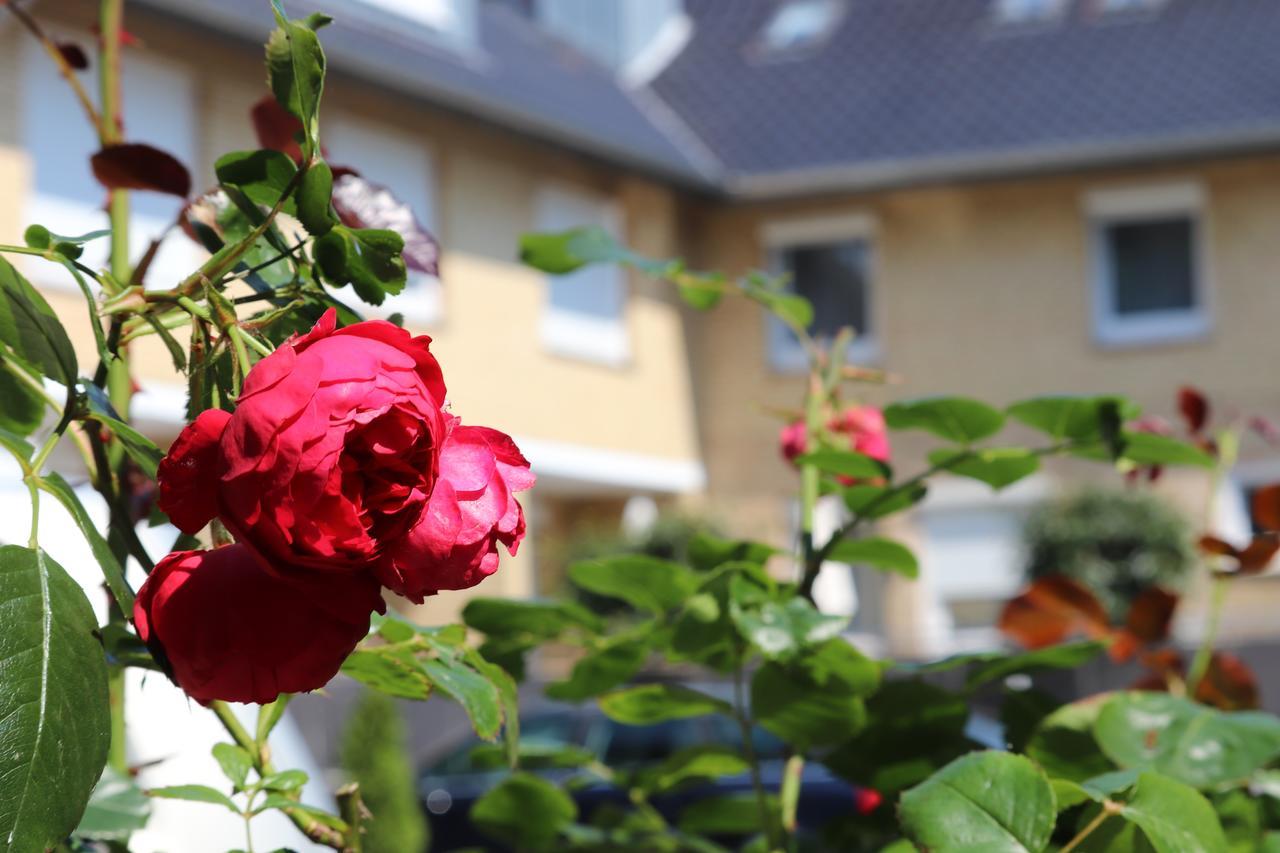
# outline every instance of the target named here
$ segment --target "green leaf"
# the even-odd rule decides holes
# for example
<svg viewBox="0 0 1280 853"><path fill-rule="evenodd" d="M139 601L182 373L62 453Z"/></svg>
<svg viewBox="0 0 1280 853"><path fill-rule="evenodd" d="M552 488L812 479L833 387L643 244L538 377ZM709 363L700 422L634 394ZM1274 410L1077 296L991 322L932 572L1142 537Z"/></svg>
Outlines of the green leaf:
<svg viewBox="0 0 1280 853"><path fill-rule="evenodd" d="M1195 853L1226 850L1227 842L1213 806L1200 793L1185 784L1153 772L1140 774L1134 794L1122 807L1121 814L1140 828L1158 853Z"/></svg>
<svg viewBox="0 0 1280 853"><path fill-rule="evenodd" d="M870 565L882 570L894 572L908 578L916 578L918 574L918 561L912 552L906 547L895 541L878 537L869 537L860 539L844 539L835 545L829 558L837 562L858 565Z"/></svg>
<svg viewBox="0 0 1280 853"><path fill-rule="evenodd" d="M225 777L232 782L236 790L243 788L249 773L253 766L253 759L247 751L236 745L228 743L217 743L212 748L212 755L218 763Z"/></svg>
<svg viewBox="0 0 1280 853"><path fill-rule="evenodd" d="M30 248L45 249L53 248L60 253L59 244L69 244L78 247L90 241L110 236L111 231L107 229L98 230L75 236L66 236L53 233L43 225L31 224L24 232L24 241Z"/></svg>
<svg viewBox="0 0 1280 853"><path fill-rule="evenodd" d="M850 512L861 517L869 519L878 519L910 507L922 500L927 493L927 487L923 482L906 486L881 486L869 484L857 484L843 490L843 499Z"/></svg>
<svg viewBox="0 0 1280 853"><path fill-rule="evenodd" d="M74 349L56 314L45 300L7 260L0 258L0 341L8 346L27 366L39 369L46 376L70 388L74 386L78 373L77 362Z"/></svg>
<svg viewBox="0 0 1280 853"><path fill-rule="evenodd" d="M301 790L306 784L308 780L308 774L301 770L295 769L290 769L270 774L262 779L260 783L261 787L267 790L287 793Z"/></svg>
<svg viewBox="0 0 1280 853"><path fill-rule="evenodd" d="M93 790L84 813L73 834L77 838L100 841L126 842L133 832L144 827L150 815L151 805L149 800L130 778L111 767L107 767Z"/></svg>
<svg viewBox="0 0 1280 853"><path fill-rule="evenodd" d="M387 294L396 294L402 291L407 279L406 269L403 258L403 238L396 232L384 229L353 229L343 225L336 225L313 243L313 250L316 261L326 280L334 286L352 285L359 298L372 305L381 305Z"/></svg>
<svg viewBox="0 0 1280 853"><path fill-rule="evenodd" d="M1124 432L1123 437L1123 458L1141 465L1185 465L1212 468L1216 463L1211 455L1192 445L1171 437L1145 432Z"/></svg>
<svg viewBox="0 0 1280 853"><path fill-rule="evenodd" d="M627 688L601 696L598 701L601 711L616 722L634 725L646 725L677 719L719 713L730 713L731 707L727 702L683 686L663 683L652 683Z"/></svg>
<svg viewBox="0 0 1280 853"><path fill-rule="evenodd" d="M594 632L604 629L599 617L578 605L568 602L547 602L479 597L468 602L462 612L463 620L468 627L492 636L523 634L540 639L550 639L573 627L579 627Z"/></svg>
<svg viewBox="0 0 1280 853"><path fill-rule="evenodd" d="M1046 849L1056 821L1056 807L1053 789L1043 772L1025 757L996 751L970 753L954 761L923 783L903 793L900 801L899 814L903 830L919 846L937 853L968 850L1027 851L1037 853Z"/></svg>
<svg viewBox="0 0 1280 853"><path fill-rule="evenodd" d="M40 487L56 498L67 510L84 536L102 571L105 580L122 613L131 616L134 603L134 594L125 577L124 571L108 543L90 517L69 483L58 472L50 472L42 476Z"/></svg>
<svg viewBox="0 0 1280 853"><path fill-rule="evenodd" d="M148 478L156 479L158 465L164 454L150 439L120 419L105 399L99 397L100 389L86 382L86 386L89 409L86 419L94 420L110 431L121 443L125 451Z"/></svg>
<svg viewBox="0 0 1280 853"><path fill-rule="evenodd" d="M1014 654L995 653L984 659L975 659L976 666L970 672L966 680L966 688L973 689L982 685L1014 674L1034 672L1045 669L1077 669L1095 658L1107 648L1107 642L1090 640L1081 640Z"/></svg>
<svg viewBox="0 0 1280 853"><path fill-rule="evenodd" d="M876 789L887 797L922 781L935 771L973 747L964 733L970 709L962 696L916 679L896 679L888 681L866 700L866 724L856 735L826 754L821 760L834 772L856 784Z"/></svg>
<svg viewBox="0 0 1280 853"><path fill-rule="evenodd" d="M464 654L469 664L494 685L498 693L503 728L504 746L509 766L516 767L520 739L519 700L518 687L513 677L501 666L484 658L479 652L473 649L467 649Z"/></svg>
<svg viewBox="0 0 1280 853"><path fill-rule="evenodd" d="M995 448L972 451L945 449L932 450L928 455L930 463L956 475L978 480L998 490L1006 487L1036 472L1040 466L1039 456L1023 448Z"/></svg>
<svg viewBox="0 0 1280 853"><path fill-rule="evenodd" d="M437 648L439 657L423 661L420 666L434 686L458 702L467 713L477 734L483 739L492 740L499 735L503 719L502 698L495 683L471 667L461 658Z"/></svg>
<svg viewBox="0 0 1280 853"><path fill-rule="evenodd" d="M1046 716L1036 728L1026 746L1025 753L1040 765L1050 776L1080 783L1115 770L1115 765L1102 753L1094 739L1092 729L1104 702L1098 697L1090 697L1064 706Z"/></svg>
<svg viewBox="0 0 1280 853"><path fill-rule="evenodd" d="M563 743L530 741L519 741L516 752L519 767L527 770L562 769L579 768L597 761L596 754L584 748ZM479 770L499 770L509 767L511 763L504 745L483 743L472 748L468 755L472 766Z"/></svg>
<svg viewBox="0 0 1280 853"><path fill-rule="evenodd" d="M419 701L426 700L431 694L433 683L420 666L416 656L411 650L403 649L389 651L382 647L356 648L343 663L341 669L343 673L369 687L391 696Z"/></svg>
<svg viewBox="0 0 1280 853"><path fill-rule="evenodd" d="M696 590L698 578L687 568L678 564L643 555L620 555L574 564L569 569L569 578L577 586L593 593L623 600L640 609L659 614L678 607Z"/></svg>
<svg viewBox="0 0 1280 853"><path fill-rule="evenodd" d="M1095 800L1090 792L1075 782L1063 779L1051 779L1051 786L1054 793L1057 811L1061 812L1074 807Z"/></svg>
<svg viewBox="0 0 1280 853"><path fill-rule="evenodd" d="M783 602L768 600L758 607L744 608L735 605L731 607L731 616L743 637L753 644L767 659L786 659L838 635L848 623L847 617L824 615L803 597L792 597Z"/></svg>
<svg viewBox="0 0 1280 853"><path fill-rule="evenodd" d="M1004 415L998 410L984 403L970 399L958 397L936 397L896 403L885 408L884 415L887 425L894 429L922 429L948 441L963 444L969 444L991 436L1000 430L1004 423Z"/></svg>
<svg viewBox="0 0 1280 853"><path fill-rule="evenodd" d="M302 122L305 138L303 148L304 157L318 149L318 116L326 66L325 55L312 26L302 22L288 20L278 2L272 0L278 27L272 33L266 45L266 57L269 84L279 104ZM320 18L315 22L319 24L328 19Z"/></svg>
<svg viewBox="0 0 1280 853"><path fill-rule="evenodd" d="M648 656L650 649L650 640L648 636L624 636L612 639L578 660L567 680L548 684L545 690L547 697L561 701L581 701L598 695L628 681L638 672Z"/></svg>
<svg viewBox="0 0 1280 853"><path fill-rule="evenodd" d="M530 233L522 235L520 241L520 258L523 263L540 271L556 275L571 273L588 264L597 263L630 263L639 259L616 241L608 231L599 226L588 226L557 233Z"/></svg>
<svg viewBox="0 0 1280 853"><path fill-rule="evenodd" d="M561 832L577 819L577 807L572 798L553 783L528 773L517 773L508 777L477 800L470 812L471 821L482 831L514 848L535 849L550 846Z"/></svg>
<svg viewBox="0 0 1280 853"><path fill-rule="evenodd" d="M750 769L750 765L737 751L721 745L708 744L689 747L675 752L655 766L643 768L636 782L643 789L650 792L666 791L690 780L704 780L745 773Z"/></svg>
<svg viewBox="0 0 1280 853"><path fill-rule="evenodd" d="M54 846L74 830L105 764L110 736L106 665L102 648L95 636L97 626L93 611L79 585L44 552L9 545L0 547L0 662L0 776L0 836L10 851L42 850Z"/></svg>
<svg viewBox="0 0 1280 853"><path fill-rule="evenodd" d="M859 452L830 449L822 449L797 456L795 462L800 465L812 465L822 472L827 474L860 479L874 479L885 478L890 475L890 469L885 463Z"/></svg>
<svg viewBox="0 0 1280 853"><path fill-rule="evenodd" d="M708 797L697 800L682 811L678 821L678 826L681 832L704 835L747 835L763 830L765 815L761 814L759 803L754 794L744 793ZM779 810L776 798L770 797L767 802L771 821L778 820Z"/></svg>
<svg viewBox="0 0 1280 853"><path fill-rule="evenodd" d="M775 554L779 553L778 549L766 544L744 540L734 540L721 538L703 531L697 531L689 542L688 549L689 559L694 568L700 571L708 572L726 563L735 561L748 562L762 565Z"/></svg>
<svg viewBox="0 0 1280 853"><path fill-rule="evenodd" d="M698 310L709 310L717 305L725 293L726 287L723 275L687 272L679 272L672 277L677 287L679 294L685 303Z"/></svg>
<svg viewBox="0 0 1280 853"><path fill-rule="evenodd" d="M1200 789L1245 779L1280 755L1280 718L1261 712L1222 712L1169 694L1136 691L1117 694L1108 700L1099 713L1093 729L1098 745L1109 758L1121 767L1151 769Z"/></svg>
<svg viewBox="0 0 1280 853"><path fill-rule="evenodd" d="M1104 406L1118 409L1123 419L1132 419L1139 414L1137 406L1124 398L1116 397L1043 396L1019 402L1009 406L1006 411L1009 416L1059 441L1074 441L1078 442L1100 440L1103 436Z"/></svg>
<svg viewBox="0 0 1280 853"><path fill-rule="evenodd" d="M173 799L194 802L201 802L222 806L237 814L241 814L239 807L225 794L209 786L193 784L188 784L149 789L145 792L147 796L164 799Z"/></svg>
<svg viewBox="0 0 1280 853"><path fill-rule="evenodd" d="M18 436L27 436L34 432L43 422L45 403L41 396L25 383L19 380L6 369L0 366L0 400L4 400L4 405L0 407L0 428ZM4 359L0 355L0 363Z"/></svg>
<svg viewBox="0 0 1280 853"><path fill-rule="evenodd" d="M255 204L271 207L277 204L297 172L297 168L292 159L281 151L262 148L263 150L231 152L220 157L215 164L215 174L221 184L235 186ZM297 208L292 198L287 201L282 209L292 215Z"/></svg>
<svg viewBox="0 0 1280 853"><path fill-rule="evenodd" d="M855 734L865 723L865 708L862 700L879 686L881 674L880 667L862 655L844 639L830 639L814 651L786 664L774 661L767 662L756 671L751 684L752 713L759 724L803 752L813 746L838 743Z"/></svg>
<svg viewBox="0 0 1280 853"><path fill-rule="evenodd" d="M315 237L323 236L331 230L336 221L331 212L331 201L333 186L332 170L324 160L316 160L304 173L298 190L297 205L298 219L307 231Z"/></svg>

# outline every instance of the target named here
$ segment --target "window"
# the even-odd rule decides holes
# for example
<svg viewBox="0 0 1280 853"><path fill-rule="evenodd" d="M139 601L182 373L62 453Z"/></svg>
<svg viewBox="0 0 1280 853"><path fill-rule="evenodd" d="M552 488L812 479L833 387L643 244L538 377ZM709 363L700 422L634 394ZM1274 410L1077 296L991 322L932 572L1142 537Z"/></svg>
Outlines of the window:
<svg viewBox="0 0 1280 853"><path fill-rule="evenodd" d="M97 139L65 81L39 45L27 38L23 50L21 121L24 147L33 156L33 180L23 213L24 225L39 223L60 234L77 235L109 227L104 209L105 191L92 175L89 158L98 148ZM196 174L198 149L193 80L185 68L131 52L123 63L124 121L128 141L144 142L169 152ZM174 222L184 202L173 196L150 192L131 193L130 259L139 259L153 238L165 232ZM193 271L199 264L204 252L177 230L170 232L150 268L148 281L173 283ZM80 261L93 268L106 266L109 257L106 239L90 242ZM49 272L50 264L30 267L43 285L75 288L67 276ZM77 43L92 44L93 36L70 36Z"/></svg>
<svg viewBox="0 0 1280 853"><path fill-rule="evenodd" d="M846 356L852 361L874 361L879 358L878 333L874 310L872 224L868 217L856 217L776 223L765 228L764 239L773 271L791 274L790 288L810 301L814 309L814 318L808 330L815 337L831 339L844 327L851 326L857 334ZM776 318L770 318L770 356L774 368L787 371L805 369L805 356L795 334Z"/></svg>
<svg viewBox="0 0 1280 853"><path fill-rule="evenodd" d="M624 272L614 264L587 265L572 274L547 277L548 298L541 322L541 338L548 350L557 354L615 366L625 363L629 357L629 343L625 320L626 288ZM602 197L561 186L544 188L538 195L535 206L536 231L559 232L586 226L600 226L617 235L621 230L620 218L615 207Z"/></svg>
<svg viewBox="0 0 1280 853"><path fill-rule="evenodd" d="M424 26L442 39L464 47L473 47L477 40L477 19L476 0L361 0L365 5L374 7L387 14Z"/></svg>
<svg viewBox="0 0 1280 853"><path fill-rule="evenodd" d="M419 223L438 238L435 192L434 163L428 143L400 129L342 115L325 120L324 139L330 162L336 165L350 165L369 181L387 187L401 201L409 205ZM410 324L429 324L439 320L443 312L442 289L438 278L410 269L404 290L400 294L389 296L377 310L387 313L401 313Z"/></svg>
<svg viewBox="0 0 1280 853"><path fill-rule="evenodd" d="M762 29L760 36L760 48L767 53L783 53L801 50L818 45L829 37L843 16L845 4L840 0L789 0L779 5Z"/></svg>
<svg viewBox="0 0 1280 853"><path fill-rule="evenodd" d="M1059 20L1066 8L1066 0L995 0L994 7L995 18L1002 23L1013 24L1044 23Z"/></svg>
<svg viewBox="0 0 1280 853"><path fill-rule="evenodd" d="M1091 194L1087 202L1094 256L1094 310L1096 339L1105 345L1131 345L1190 339L1206 335L1210 326L1204 278L1202 200L1198 186L1176 185L1146 189L1101 191Z"/></svg>

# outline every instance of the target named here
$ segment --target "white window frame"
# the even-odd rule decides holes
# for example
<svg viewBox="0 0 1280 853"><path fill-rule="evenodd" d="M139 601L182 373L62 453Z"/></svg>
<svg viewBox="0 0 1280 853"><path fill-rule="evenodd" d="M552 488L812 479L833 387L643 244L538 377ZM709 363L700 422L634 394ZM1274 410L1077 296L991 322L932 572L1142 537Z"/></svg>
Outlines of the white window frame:
<svg viewBox="0 0 1280 853"><path fill-rule="evenodd" d="M439 225L439 186L438 159L435 145L396 125L374 122L353 114L343 112L326 118L326 131L330 138L340 140L347 127L357 135L364 134L413 149L422 166L425 178L426 210L414 207L415 218L436 238L438 246L443 246ZM405 287L397 294L388 294L380 306L361 304L357 308L363 314L384 318L397 313L402 315L407 326L437 326L444 318L444 293L440 277L408 269ZM369 166L357 159L351 162L346 161L347 153L339 149L334 152L333 161L336 165L349 166L363 173ZM396 183L379 180L377 175L368 175L369 180L386 187L395 195L397 188ZM437 264L444 263L442 252Z"/></svg>
<svg viewBox="0 0 1280 853"><path fill-rule="evenodd" d="M553 282L550 276L546 277L546 297L540 319L540 339L545 350L555 355L616 368L629 364L631 357L630 337L628 327L629 303L629 289L626 272L619 265L597 265L592 267L593 274L610 277L610 285L618 288L619 304L616 317L606 318L590 316L555 305L552 299ZM534 231L563 230L553 213L555 206L565 201L575 205L587 202L599 208L599 214L594 221L577 223L581 226L600 225L617 238L622 236L624 227L621 209L614 200L568 184L547 182L537 189L534 201Z"/></svg>
<svg viewBox="0 0 1280 853"><path fill-rule="evenodd" d="M1194 341L1207 337L1213 326L1208 239L1210 227L1206 194L1197 182L1180 182L1148 186L1099 189L1087 193L1084 203L1089 242L1093 329L1095 341L1101 346L1119 348ZM1115 284L1105 234L1106 227L1179 215L1190 217L1192 233L1191 242L1194 305L1190 308L1147 312L1137 316L1121 316L1112 311Z"/></svg>
<svg viewBox="0 0 1280 853"><path fill-rule="evenodd" d="M883 320L878 292L877 220L870 214L859 212L847 214L776 220L764 223L760 231L760 240L765 253L768 269L781 274L780 256L783 251L793 248L854 241L864 241L869 245L866 281L866 315L870 318L871 330L865 334L860 330L846 351L846 359L852 363L871 365L881 362ZM772 368L783 373L805 372L808 368L807 359L802 347L792 337L784 324L770 315L765 319L769 359Z"/></svg>

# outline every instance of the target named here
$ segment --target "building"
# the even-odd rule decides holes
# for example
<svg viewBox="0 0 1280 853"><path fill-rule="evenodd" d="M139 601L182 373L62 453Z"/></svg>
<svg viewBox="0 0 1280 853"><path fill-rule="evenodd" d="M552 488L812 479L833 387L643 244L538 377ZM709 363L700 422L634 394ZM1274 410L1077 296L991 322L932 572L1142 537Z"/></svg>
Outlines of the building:
<svg viewBox="0 0 1280 853"><path fill-rule="evenodd" d="M1180 382L1204 385L1223 409L1280 415L1280 392L1264 367L1277 354L1269 322L1280 312L1280 74L1279 0L334 0L322 133L332 161L352 163L405 198L444 245L440 280L419 277L386 307L435 338L457 412L511 432L532 459L541 483L527 503L533 532L524 551L478 591L526 596L554 588L557 544L589 522L616 525L629 501L636 518L658 505L709 512L735 531L788 541L795 476L776 455L776 425L758 407L794 407L800 395L793 342L748 304L730 302L703 316L684 309L666 287L637 275L599 267L551 280L518 264L521 233L603 223L639 252L732 271L765 266L789 270L818 307L817 331L859 326L850 357L904 376L903 384L866 391L872 402L947 391L1003 403L1041 392L1123 392L1161 411ZM858 626L894 653L928 655L991 639L991 608L1018 585L1016 530L1021 511L1084 469L1066 464L996 496L966 480L946 483L894 531L921 551L921 583L862 577L856 589L834 568L822 584L828 607L859 607ZM260 0L134 0L127 24L143 43L126 54L126 133L174 153L209 187L216 156L255 145L246 110L263 92L259 47L272 19ZM47 59L7 21L0 30L0 136L0 236L12 240L33 220L65 232L93 230L103 220L86 159L94 144ZM143 344L136 415L162 443L181 426L181 394L161 347ZM1232 625L1242 639L1271 629L1264 609L1276 580L1262 576L1240 591ZM1244 525L1239 490L1280 473L1280 466L1254 447L1219 513L1230 533ZM78 296L54 269L24 265L89 348ZM134 209L138 249L173 220L178 202L140 194ZM45 0L34 11L62 34L87 40L88 7ZM152 276L180 277L199 256L179 235L166 242ZM452 619L465 596L440 597L420 615L431 622ZM1169 488L1191 507L1202 501L1198 485L1173 477ZM898 459L921 459L927 440L901 440ZM1193 606L1183 631L1195 635Z"/></svg>

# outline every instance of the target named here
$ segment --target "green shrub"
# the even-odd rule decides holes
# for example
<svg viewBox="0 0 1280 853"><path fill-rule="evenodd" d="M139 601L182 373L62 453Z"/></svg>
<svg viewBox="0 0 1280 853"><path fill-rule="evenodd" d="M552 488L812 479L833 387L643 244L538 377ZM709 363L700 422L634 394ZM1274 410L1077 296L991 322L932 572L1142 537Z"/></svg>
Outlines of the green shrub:
<svg viewBox="0 0 1280 853"><path fill-rule="evenodd" d="M428 826L417 797L414 772L408 758L405 728L394 700L382 693L367 691L357 705L346 725L340 756L343 767L359 785L363 800L374 818L367 822L363 848L364 853L409 853L426 850L429 836Z"/></svg>
<svg viewBox="0 0 1280 853"><path fill-rule="evenodd" d="M1042 504L1029 516L1023 530L1027 559L1026 573L1030 580L1056 573L1072 577L1095 591L1114 619L1121 619L1131 599L1143 589L1154 584L1178 589L1194 567L1195 556L1189 526L1180 514L1158 497L1146 491L1091 489Z"/></svg>

